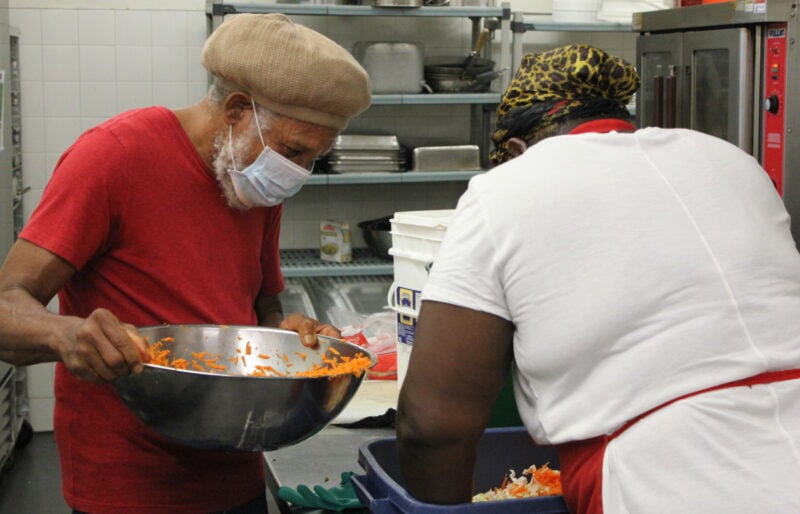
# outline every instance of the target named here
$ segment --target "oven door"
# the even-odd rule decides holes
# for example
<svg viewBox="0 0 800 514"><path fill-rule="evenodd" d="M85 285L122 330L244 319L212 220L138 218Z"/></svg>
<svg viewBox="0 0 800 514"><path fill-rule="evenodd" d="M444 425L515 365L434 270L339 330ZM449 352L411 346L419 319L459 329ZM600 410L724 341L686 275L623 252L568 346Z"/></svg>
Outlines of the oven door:
<svg viewBox="0 0 800 514"><path fill-rule="evenodd" d="M638 122L641 127L655 126L660 127L668 127L685 126L680 118L680 112L677 108L682 100L682 92L680 87L683 53L682 48L683 36L682 32L641 36L637 38L637 68L640 74L641 84L636 101L636 109Z"/></svg>
<svg viewBox="0 0 800 514"><path fill-rule="evenodd" d="M752 28L735 28L730 29L688 32L683 34L683 57L685 98L682 105L683 119L688 120L687 127L725 139L752 154L753 128L753 65L754 57Z"/></svg>
<svg viewBox="0 0 800 514"><path fill-rule="evenodd" d="M732 29L692 31L639 36L637 40L637 65L642 81L641 91L637 99L637 113L640 126L680 127L693 129L720 137L752 153L753 123L753 34L750 28L730 28Z"/></svg>

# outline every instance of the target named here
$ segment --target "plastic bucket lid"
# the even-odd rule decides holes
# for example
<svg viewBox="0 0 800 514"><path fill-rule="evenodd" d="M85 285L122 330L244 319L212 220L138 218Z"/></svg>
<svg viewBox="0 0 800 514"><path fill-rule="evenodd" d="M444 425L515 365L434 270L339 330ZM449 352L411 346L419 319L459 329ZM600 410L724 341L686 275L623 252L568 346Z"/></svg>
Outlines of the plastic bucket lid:
<svg viewBox="0 0 800 514"><path fill-rule="evenodd" d="M410 211L396 212L391 221L398 224L411 225L434 229L445 230L455 211L452 208L447 210Z"/></svg>

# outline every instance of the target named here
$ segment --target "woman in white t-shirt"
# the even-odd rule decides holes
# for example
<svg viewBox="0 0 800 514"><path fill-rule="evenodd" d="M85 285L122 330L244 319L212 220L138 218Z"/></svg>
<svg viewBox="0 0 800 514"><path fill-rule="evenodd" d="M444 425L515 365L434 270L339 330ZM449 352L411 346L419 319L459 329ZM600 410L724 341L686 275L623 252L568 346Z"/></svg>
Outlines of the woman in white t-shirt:
<svg viewBox="0 0 800 514"><path fill-rule="evenodd" d="M639 83L633 66L594 47L575 45L525 57L500 106L493 158L500 166L472 180L451 221L426 285L409 368L402 389L398 414L399 457L406 486L419 499L433 503L460 503L471 499L475 449L509 368L513 365L516 401L524 424L535 442L558 448L565 499L572 513L607 514L800 512L800 258L789 230L789 217L768 176L753 158L725 141L687 129L634 129L625 107Z"/></svg>

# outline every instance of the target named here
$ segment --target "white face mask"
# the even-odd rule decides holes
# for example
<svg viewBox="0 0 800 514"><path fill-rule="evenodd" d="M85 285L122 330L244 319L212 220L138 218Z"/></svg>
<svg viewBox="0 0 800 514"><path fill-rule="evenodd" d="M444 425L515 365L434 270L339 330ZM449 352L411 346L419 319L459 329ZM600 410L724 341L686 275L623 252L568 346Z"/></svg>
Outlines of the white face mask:
<svg viewBox="0 0 800 514"><path fill-rule="evenodd" d="M310 176L312 172L294 163L273 150L264 143L254 102L251 98L253 105L253 112L259 136L264 147L262 151L254 162L241 171L236 170L232 141L232 124L229 128L229 149L231 156L233 169L227 170L232 182L235 193L241 202L249 207L267 206L274 206L297 193Z"/></svg>

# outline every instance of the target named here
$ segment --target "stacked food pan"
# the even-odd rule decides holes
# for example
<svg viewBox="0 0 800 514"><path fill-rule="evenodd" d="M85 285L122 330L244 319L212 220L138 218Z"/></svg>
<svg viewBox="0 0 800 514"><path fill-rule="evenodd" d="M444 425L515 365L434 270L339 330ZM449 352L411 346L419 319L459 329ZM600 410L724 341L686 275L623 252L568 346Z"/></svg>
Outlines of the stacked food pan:
<svg viewBox="0 0 800 514"><path fill-rule="evenodd" d="M399 143L396 135L339 135L331 151L326 158L327 168L331 173L377 172L400 172L406 170L406 151Z"/></svg>

